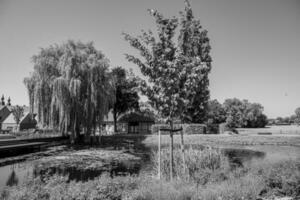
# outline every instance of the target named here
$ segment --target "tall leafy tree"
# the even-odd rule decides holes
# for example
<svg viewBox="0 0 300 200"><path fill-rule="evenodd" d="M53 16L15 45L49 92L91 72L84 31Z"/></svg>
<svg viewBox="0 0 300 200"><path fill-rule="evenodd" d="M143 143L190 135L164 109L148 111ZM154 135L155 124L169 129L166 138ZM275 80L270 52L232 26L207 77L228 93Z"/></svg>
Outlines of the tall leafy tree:
<svg viewBox="0 0 300 200"><path fill-rule="evenodd" d="M295 111L296 116L296 120L295 120L299 125L300 121L300 107L298 107Z"/></svg>
<svg viewBox="0 0 300 200"><path fill-rule="evenodd" d="M102 52L95 49L92 43L86 43L69 41L61 45L50 46L49 48L41 49L38 55L33 57L34 67L34 71L31 76L25 79L25 83L28 89L29 96L34 94L33 100L33 104L39 116L39 121L44 125L56 127L64 134L71 130L71 139L72 143L79 141L80 131L83 130L88 141L91 133L95 133L97 125L99 125L110 108L114 104L115 98L115 88L113 79L109 71L108 61Z"/></svg>
<svg viewBox="0 0 300 200"><path fill-rule="evenodd" d="M263 127L268 123L267 118L267 116L263 114L263 111L264 109L262 105L258 103L251 103L247 101L244 101L246 107L245 114L245 118L244 127L254 128Z"/></svg>
<svg viewBox="0 0 300 200"><path fill-rule="evenodd" d="M150 15L154 18L157 29L157 36L154 36L153 31L142 31L142 35L135 37L125 33L124 36L132 47L139 51L140 55L143 59L136 56L125 54L128 61L138 65L143 75L147 77L147 81L143 81L141 85L142 94L146 95L154 108L158 111L160 116L167 119L172 130L173 128L173 120L179 118L184 121L194 121L197 114L202 112L198 108L202 109L203 105L198 104L204 100L196 101L195 96L201 92L202 84L206 84L204 73L210 71L210 67L207 63L210 59L204 60L197 52L202 52L200 48L200 41L193 37L196 30L200 32L204 31L199 26L192 30L190 23L193 23L191 7L186 0L186 6L180 22L177 17L169 18L165 18L162 14L155 10L149 10ZM172 180L173 172L173 135L171 131L170 135L171 137L170 148L171 146L170 162L171 166L170 177ZM178 26L180 26L179 38L175 41L174 37ZM184 158L183 134L182 136L182 150ZM190 110L194 105L195 113Z"/></svg>
<svg viewBox="0 0 300 200"><path fill-rule="evenodd" d="M244 122L244 111L245 107L242 101L236 98L232 98L234 99L226 99L223 105L226 113L226 123L228 127L233 128L238 128L243 126Z"/></svg>
<svg viewBox="0 0 300 200"><path fill-rule="evenodd" d="M20 106L16 105L18 106L14 106L12 109L12 113L15 121L16 121L18 127L19 129L19 124L21 119L24 115L24 108Z"/></svg>
<svg viewBox="0 0 300 200"><path fill-rule="evenodd" d="M226 121L226 112L224 108L221 103L220 103L215 99L208 102L208 115L207 113L208 122L214 124L218 124L222 123Z"/></svg>
<svg viewBox="0 0 300 200"><path fill-rule="evenodd" d="M41 48L39 54L32 57L32 60L34 64L34 70L30 76L25 78L24 81L25 85L26 85L29 97L30 108L31 112L36 112L38 115L38 121L40 126L44 127L49 126L50 122L51 108L50 109L51 104L52 94L52 82L56 77L60 76L58 64L60 58L63 54L63 49L57 45L53 45L47 48Z"/></svg>
<svg viewBox="0 0 300 200"><path fill-rule="evenodd" d="M267 118L267 116L263 114L263 106L257 103L250 103L249 101L245 100L240 100L236 98L232 98L234 99L226 99L223 105L224 108L226 113L226 122L228 127L233 128L245 127L254 128L263 127L268 123Z"/></svg>
<svg viewBox="0 0 300 200"><path fill-rule="evenodd" d="M148 116L154 119L156 123L160 123L164 121L156 109L154 109L148 101L142 102L144 101L140 101L139 104L139 111L146 116Z"/></svg>
<svg viewBox="0 0 300 200"><path fill-rule="evenodd" d="M132 110L138 110L139 108L139 97L137 87L138 89L138 81L139 81L137 77L135 77L133 73L128 71L121 67L117 67L113 69L112 70L112 74L115 80L116 94L116 100L113 106L114 128L115 131L117 131L116 122L119 115L127 111Z"/></svg>
<svg viewBox="0 0 300 200"><path fill-rule="evenodd" d="M193 19L192 10L187 0L185 10L182 14L180 23L178 18L165 18L162 14L155 10L149 10L150 15L154 17L157 29L157 37L150 31L142 31L142 35L135 37L125 33L124 37L130 44L134 48L139 51L140 55L143 59L141 59L137 56L126 54L127 60L138 65L143 75L147 77L147 81L143 81L141 85L142 93L147 96L152 106L159 111L159 114L170 122L171 127L174 119L179 118L185 121L192 121L196 120L196 115L202 111L198 109L204 107L202 104L203 100L200 100L199 95L206 86L201 86L208 83L206 75L210 70L210 64L208 64L211 60L207 54L209 48L205 30L200 26L199 22ZM174 39L178 25L180 27L178 40ZM202 44L208 45L206 51ZM191 113L193 106L196 111Z"/></svg>

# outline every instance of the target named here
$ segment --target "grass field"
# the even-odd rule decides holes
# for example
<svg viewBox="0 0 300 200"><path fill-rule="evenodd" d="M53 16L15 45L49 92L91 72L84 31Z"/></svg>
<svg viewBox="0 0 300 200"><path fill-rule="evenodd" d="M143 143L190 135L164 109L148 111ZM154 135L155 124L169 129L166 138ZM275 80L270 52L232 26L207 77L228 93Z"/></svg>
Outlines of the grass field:
<svg viewBox="0 0 300 200"><path fill-rule="evenodd" d="M214 146L223 145L268 145L291 146L295 146L300 147L300 135L267 135L245 134L240 134L238 135L185 135L184 140L185 144L189 144L210 145ZM157 135L150 135L142 142L146 145L153 146L157 145L158 141ZM161 144L168 144L170 136L166 135L161 135ZM174 135L174 144L180 144L180 135Z"/></svg>
<svg viewBox="0 0 300 200"><path fill-rule="evenodd" d="M240 132L238 133L243 135L246 134L246 135L253 134L266 133L270 133L273 135L282 135L280 136L289 135L296 135L300 136L300 126L298 125L291 125L287 126L269 126L265 128L242 128L236 129Z"/></svg>

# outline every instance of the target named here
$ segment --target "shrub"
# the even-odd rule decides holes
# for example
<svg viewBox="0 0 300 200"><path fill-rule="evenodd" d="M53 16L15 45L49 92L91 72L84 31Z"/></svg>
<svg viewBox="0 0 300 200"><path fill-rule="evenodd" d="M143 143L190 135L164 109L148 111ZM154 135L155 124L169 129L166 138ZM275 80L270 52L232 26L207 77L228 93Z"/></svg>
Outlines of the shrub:
<svg viewBox="0 0 300 200"><path fill-rule="evenodd" d="M251 175L247 175L247 176L239 178L231 179L221 182L217 184L216 183L208 185L207 187L199 191L198 195L198 199L201 200L244 200L255 200L259 196L260 192L263 187L263 180L259 177Z"/></svg>
<svg viewBox="0 0 300 200"><path fill-rule="evenodd" d="M287 161L273 164L269 169L264 169L264 170L263 174L266 185L265 191L270 191L269 193L276 195L294 196L294 197L298 196L299 198L300 194L300 160L296 161L293 161L289 160Z"/></svg>
<svg viewBox="0 0 300 200"><path fill-rule="evenodd" d="M205 130L207 129L206 126L207 125L201 124L184 124L182 125L184 133L184 134L188 134L186 135L193 134L206 134L207 131Z"/></svg>
<svg viewBox="0 0 300 200"><path fill-rule="evenodd" d="M133 177L121 177L111 178L107 176L102 176L98 179L92 181L82 182L76 182L74 181L68 182L67 178L65 177L55 175L48 179L43 181L39 178L34 179L27 182L19 186L15 186L7 188L2 192L2 198L10 200L28 199L33 200L41 200L39 199L48 200L56 199L73 200L73 199L80 200L90 199L97 200L121 200L128 192L137 188L140 179Z"/></svg>
<svg viewBox="0 0 300 200"><path fill-rule="evenodd" d="M184 134L206 134L206 125L202 124L174 124L174 129L181 128L182 126ZM153 124L151 128L151 133L154 134L158 134L159 129L166 128L170 128L170 126L166 124ZM162 132L162 134L170 134L167 132ZM178 132L177 134L179 134Z"/></svg>
<svg viewBox="0 0 300 200"><path fill-rule="evenodd" d="M164 180L146 179L141 183L141 184L138 189L134 191L130 194L129 195L128 199L135 200L157 200L161 199L166 200L189 200L194 199L192 198L196 196L196 191L195 185L193 185L187 182L183 182L182 180L175 180L171 182L168 182Z"/></svg>
<svg viewBox="0 0 300 200"><path fill-rule="evenodd" d="M207 131L205 131L209 134L218 134L219 132L219 124L208 123L207 126Z"/></svg>

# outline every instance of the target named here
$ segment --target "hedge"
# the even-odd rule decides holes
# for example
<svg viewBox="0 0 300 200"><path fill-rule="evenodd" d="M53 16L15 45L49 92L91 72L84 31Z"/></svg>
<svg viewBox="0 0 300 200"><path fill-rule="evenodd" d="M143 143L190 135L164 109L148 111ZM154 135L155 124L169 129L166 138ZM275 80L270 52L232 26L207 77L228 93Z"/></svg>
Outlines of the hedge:
<svg viewBox="0 0 300 200"><path fill-rule="evenodd" d="M205 134L207 133L207 129L206 125L202 124L174 124L174 128L176 129L182 127L183 129L184 134ZM154 134L158 134L159 129L164 128L170 128L170 126L166 124L155 124L151 126L151 133ZM167 132L161 132L161 134L170 134ZM174 134L180 134L178 133L180 132L176 133Z"/></svg>

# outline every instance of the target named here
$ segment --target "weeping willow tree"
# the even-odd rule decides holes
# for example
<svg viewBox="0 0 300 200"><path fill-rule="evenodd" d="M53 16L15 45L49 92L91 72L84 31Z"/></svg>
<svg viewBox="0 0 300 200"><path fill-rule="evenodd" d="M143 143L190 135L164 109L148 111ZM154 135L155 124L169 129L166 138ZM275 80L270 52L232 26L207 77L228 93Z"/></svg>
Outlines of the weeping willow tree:
<svg viewBox="0 0 300 200"><path fill-rule="evenodd" d="M41 127L49 127L50 125L51 110L50 108L52 97L52 83L55 78L60 76L60 72L58 68L58 64L61 57L63 53L61 48L57 45L46 48L42 48L38 55L33 56L32 58L34 65L34 70L30 77L25 78L24 81L28 91L30 106L31 113L36 112L38 115L38 121Z"/></svg>
<svg viewBox="0 0 300 200"><path fill-rule="evenodd" d="M45 49L41 49L40 53L32 58L35 65L34 70L30 77L24 80L28 90L30 100L30 104L38 114L40 123L45 126L49 126L59 129L63 135L70 131L71 133L71 141L76 142L80 140L80 131L84 132L87 140L89 140L90 135L95 133L96 129L101 123L104 117L115 102L115 84L109 69L109 64L103 53L95 49L92 43L85 44L80 42L68 41L67 43L50 47Z"/></svg>

